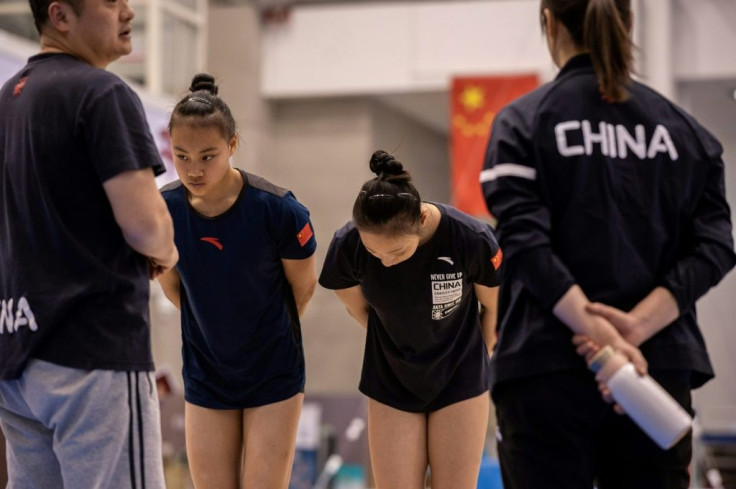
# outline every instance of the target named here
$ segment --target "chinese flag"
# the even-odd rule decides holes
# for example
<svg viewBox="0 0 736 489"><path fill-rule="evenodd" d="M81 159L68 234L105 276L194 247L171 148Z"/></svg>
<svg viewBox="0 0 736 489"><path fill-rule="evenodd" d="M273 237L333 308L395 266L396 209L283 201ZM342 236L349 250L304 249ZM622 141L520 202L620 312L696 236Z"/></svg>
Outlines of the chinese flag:
<svg viewBox="0 0 736 489"><path fill-rule="evenodd" d="M516 98L538 87L537 75L523 75L521 76L468 77L454 78L452 83L451 118L451 142L452 191L454 207L473 216L487 216L488 212L480 188L479 178L494 116L500 109Z"/></svg>

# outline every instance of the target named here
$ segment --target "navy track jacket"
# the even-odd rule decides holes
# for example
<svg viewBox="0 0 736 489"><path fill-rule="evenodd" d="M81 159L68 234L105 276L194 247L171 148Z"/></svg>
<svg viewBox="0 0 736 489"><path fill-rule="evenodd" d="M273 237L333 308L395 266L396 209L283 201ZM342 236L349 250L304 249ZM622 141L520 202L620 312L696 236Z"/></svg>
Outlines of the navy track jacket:
<svg viewBox="0 0 736 489"><path fill-rule="evenodd" d="M686 112L646 86L634 82L629 88L631 98L623 103L606 103L600 92L590 57L582 54L568 61L554 81L507 105L495 118L480 180L488 208L498 220L497 234L507 265L500 298L499 339L493 362L494 381L570 368L585 368L570 342L571 330L555 318L551 309L572 285L577 283L592 301L599 301L628 311L659 285L668 289L677 300L681 316L640 347L652 368L692 370L694 387L714 376L697 321L694 304L735 265L730 210L725 197L724 170L721 144Z"/></svg>

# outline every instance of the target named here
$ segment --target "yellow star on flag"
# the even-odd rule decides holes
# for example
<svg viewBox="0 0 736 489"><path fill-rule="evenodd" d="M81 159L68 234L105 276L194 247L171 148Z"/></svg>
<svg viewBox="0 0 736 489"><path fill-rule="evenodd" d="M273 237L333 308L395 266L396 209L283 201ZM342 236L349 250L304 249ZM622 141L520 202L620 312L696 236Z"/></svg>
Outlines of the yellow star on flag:
<svg viewBox="0 0 736 489"><path fill-rule="evenodd" d="M484 105L485 101L485 94L482 88L477 86L469 86L463 90L460 97L462 105L464 106L466 110L476 110L480 108Z"/></svg>

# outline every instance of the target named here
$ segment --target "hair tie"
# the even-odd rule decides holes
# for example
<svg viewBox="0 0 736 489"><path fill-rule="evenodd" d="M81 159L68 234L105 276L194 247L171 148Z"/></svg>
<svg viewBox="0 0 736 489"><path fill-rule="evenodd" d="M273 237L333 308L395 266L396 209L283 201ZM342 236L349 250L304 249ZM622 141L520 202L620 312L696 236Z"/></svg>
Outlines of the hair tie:
<svg viewBox="0 0 736 489"><path fill-rule="evenodd" d="M193 101L206 104L212 106L212 103L208 100L204 98L200 97L189 97L186 102Z"/></svg>
<svg viewBox="0 0 736 489"><path fill-rule="evenodd" d="M409 199L416 200L416 198L413 194L405 192L400 192L396 194L390 194L380 193L371 195L367 197L369 201L374 200L391 200L395 198L404 198ZM364 191L360 192L364 194L368 194Z"/></svg>

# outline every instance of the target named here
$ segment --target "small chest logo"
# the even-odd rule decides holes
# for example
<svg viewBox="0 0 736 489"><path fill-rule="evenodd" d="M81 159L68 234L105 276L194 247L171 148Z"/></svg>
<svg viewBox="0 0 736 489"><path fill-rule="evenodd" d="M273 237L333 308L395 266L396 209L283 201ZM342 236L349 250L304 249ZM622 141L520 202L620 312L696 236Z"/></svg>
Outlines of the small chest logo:
<svg viewBox="0 0 736 489"><path fill-rule="evenodd" d="M456 272L454 273L439 273L430 275L432 294L432 320L438 320L444 319L457 310L462 300L463 292L463 272Z"/></svg>
<svg viewBox="0 0 736 489"><path fill-rule="evenodd" d="M224 248L222 243L220 243L219 238L213 237L203 237L199 240L209 243L215 247L219 250L221 250Z"/></svg>
<svg viewBox="0 0 736 489"><path fill-rule="evenodd" d="M27 81L27 77L22 77L19 81L15 86L13 92L13 96L15 97L19 97Z"/></svg>

